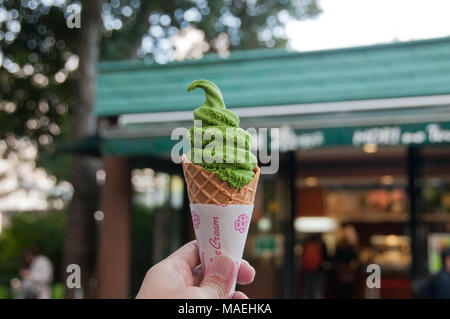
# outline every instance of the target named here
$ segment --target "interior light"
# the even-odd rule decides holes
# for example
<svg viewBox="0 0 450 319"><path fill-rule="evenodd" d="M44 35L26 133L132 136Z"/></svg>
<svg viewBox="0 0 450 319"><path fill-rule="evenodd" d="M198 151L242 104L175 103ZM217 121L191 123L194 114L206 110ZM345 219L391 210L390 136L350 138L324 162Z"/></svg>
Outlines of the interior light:
<svg viewBox="0 0 450 319"><path fill-rule="evenodd" d="M101 211L96 211L94 214L94 218L95 220L101 222L99 221L103 221L104 217L104 213Z"/></svg>
<svg viewBox="0 0 450 319"><path fill-rule="evenodd" d="M399 238L395 235L391 234L386 237L386 242L388 246L395 246L399 244Z"/></svg>
<svg viewBox="0 0 450 319"><path fill-rule="evenodd" d="M394 177L391 175L385 175L381 177L380 182L385 185L392 185L394 182Z"/></svg>
<svg viewBox="0 0 450 319"><path fill-rule="evenodd" d="M266 217L261 217L263 218L260 218L257 224L258 229L263 232L266 232L271 230L272 224L270 218Z"/></svg>
<svg viewBox="0 0 450 319"><path fill-rule="evenodd" d="M309 187L313 187L318 185L318 179L315 177L309 177L305 178L305 184Z"/></svg>
<svg viewBox="0 0 450 319"><path fill-rule="evenodd" d="M365 144L363 147L363 151L366 153L372 154L370 153L376 153L378 149L378 146L375 144Z"/></svg>
<svg viewBox="0 0 450 319"><path fill-rule="evenodd" d="M295 219L294 226L295 230L299 232L308 233L329 232L334 230L337 228L337 224L335 220L331 218L327 217L299 217Z"/></svg>

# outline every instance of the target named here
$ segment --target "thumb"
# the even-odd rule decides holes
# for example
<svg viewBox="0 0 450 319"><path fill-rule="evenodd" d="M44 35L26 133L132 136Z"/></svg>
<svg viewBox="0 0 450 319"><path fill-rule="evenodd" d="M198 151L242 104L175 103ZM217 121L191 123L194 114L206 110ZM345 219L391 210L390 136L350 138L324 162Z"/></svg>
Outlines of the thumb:
<svg viewBox="0 0 450 319"><path fill-rule="evenodd" d="M235 278L237 274L237 268L234 263L233 259L225 255L221 254L216 257L211 265L206 272L202 281L199 287L202 291L205 297L205 298L216 299L223 299L227 298L232 288Z"/></svg>

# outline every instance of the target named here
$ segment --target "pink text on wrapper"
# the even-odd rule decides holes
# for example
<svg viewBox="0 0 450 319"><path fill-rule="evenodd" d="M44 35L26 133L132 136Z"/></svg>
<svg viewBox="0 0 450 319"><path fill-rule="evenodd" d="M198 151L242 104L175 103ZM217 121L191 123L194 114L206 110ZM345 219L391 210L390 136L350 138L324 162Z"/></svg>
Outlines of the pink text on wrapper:
<svg viewBox="0 0 450 319"><path fill-rule="evenodd" d="M193 225L195 229L198 229L200 224L200 219L199 215L195 212L193 210L192 215Z"/></svg>
<svg viewBox="0 0 450 319"><path fill-rule="evenodd" d="M220 237L220 233L219 218L216 216L214 216L213 219L213 237L209 238L209 242L211 246L215 249L215 253L216 255L220 255L221 253L220 249L221 249Z"/></svg>

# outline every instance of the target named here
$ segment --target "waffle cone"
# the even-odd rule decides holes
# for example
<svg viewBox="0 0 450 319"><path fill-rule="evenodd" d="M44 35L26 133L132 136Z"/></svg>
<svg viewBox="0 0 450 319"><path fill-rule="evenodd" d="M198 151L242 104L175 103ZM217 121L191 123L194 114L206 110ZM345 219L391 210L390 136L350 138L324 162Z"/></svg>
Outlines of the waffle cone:
<svg viewBox="0 0 450 319"><path fill-rule="evenodd" d="M254 170L255 174L253 180L243 187L241 189L229 186L227 182L218 178L215 173L207 170L198 165L192 163L183 154L182 161L184 175L187 186L188 197L191 204L233 204L250 205L254 203L260 173L260 169L257 165Z"/></svg>

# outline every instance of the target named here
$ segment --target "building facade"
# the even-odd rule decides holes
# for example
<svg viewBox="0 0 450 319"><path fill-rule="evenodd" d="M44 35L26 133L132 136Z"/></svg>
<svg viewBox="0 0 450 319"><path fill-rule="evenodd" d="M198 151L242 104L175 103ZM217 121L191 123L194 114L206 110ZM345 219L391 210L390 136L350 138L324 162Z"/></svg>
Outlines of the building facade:
<svg viewBox="0 0 450 319"><path fill-rule="evenodd" d="M268 133L272 152L280 152L277 173L262 175L255 206L245 256L258 269L255 283L244 289L252 298L303 297L305 273L302 269L302 252L309 235L319 233L327 248L327 254L333 256L338 246L337 226L342 225L353 228L359 265L352 293L353 297L368 297L369 293L364 285L365 267L372 263L381 265L383 276L378 297L413 297L413 282L439 270L438 250L450 243L450 62L450 38L428 40L312 52L289 52L282 50L258 50L234 52L226 60L214 55L207 55L202 60L162 65L147 65L142 62L109 62L98 65L98 92L95 113L98 118L99 145L106 175L102 193L102 209L105 215L100 238L99 261L99 297L122 297L130 295L132 228L132 170L149 168L182 177L181 165L172 162L170 154L178 139L170 139L175 128L192 126L192 111L204 101L201 92L186 93L187 86L193 79L206 78L221 87L226 105L240 116L242 127ZM159 231L177 237L177 244L190 239L192 234L186 197L179 213L170 215L178 226L160 230L170 224L161 217ZM336 278L331 257L322 296L334 297ZM158 237L153 236L148 245L153 246ZM168 244L168 250L176 248L176 244ZM164 256L155 246L152 251ZM271 128L279 129L271 135ZM273 144L279 136L279 145Z"/></svg>

